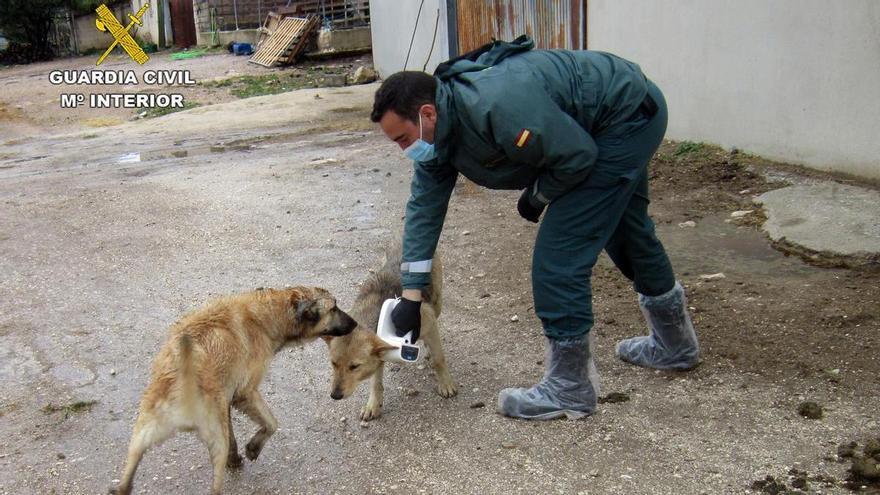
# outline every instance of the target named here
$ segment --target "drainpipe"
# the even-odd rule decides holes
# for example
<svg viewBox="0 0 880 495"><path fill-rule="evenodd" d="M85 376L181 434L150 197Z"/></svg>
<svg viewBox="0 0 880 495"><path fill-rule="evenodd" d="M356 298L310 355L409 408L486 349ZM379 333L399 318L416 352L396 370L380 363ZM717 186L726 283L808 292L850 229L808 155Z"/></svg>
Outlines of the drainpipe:
<svg viewBox="0 0 880 495"><path fill-rule="evenodd" d="M456 58L459 54L457 21L457 0L446 0L447 14L447 30L449 54L449 58Z"/></svg>
<svg viewBox="0 0 880 495"><path fill-rule="evenodd" d="M156 8L158 24L157 29L157 37L158 39L157 44L160 49L166 48L165 36L164 13L164 0L156 0Z"/></svg>

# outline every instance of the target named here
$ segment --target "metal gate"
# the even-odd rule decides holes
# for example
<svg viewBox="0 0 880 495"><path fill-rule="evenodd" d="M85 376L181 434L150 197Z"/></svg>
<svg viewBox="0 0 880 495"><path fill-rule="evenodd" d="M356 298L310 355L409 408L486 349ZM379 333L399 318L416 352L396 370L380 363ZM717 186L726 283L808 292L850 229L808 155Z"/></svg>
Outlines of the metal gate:
<svg viewBox="0 0 880 495"><path fill-rule="evenodd" d="M538 48L587 49L587 0L447 0L448 16L450 27L450 56L468 52L488 42L493 38L509 41L522 34L527 34L533 38Z"/></svg>

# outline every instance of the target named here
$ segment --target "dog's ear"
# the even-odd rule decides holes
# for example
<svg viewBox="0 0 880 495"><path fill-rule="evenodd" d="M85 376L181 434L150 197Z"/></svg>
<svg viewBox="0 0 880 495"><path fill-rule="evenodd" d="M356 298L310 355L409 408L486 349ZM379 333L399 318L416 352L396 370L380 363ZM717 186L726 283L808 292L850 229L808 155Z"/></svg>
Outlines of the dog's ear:
<svg viewBox="0 0 880 495"><path fill-rule="evenodd" d="M320 309L317 300L311 299L305 299L297 302L295 317L296 321L299 323L306 321L313 322L317 322L320 318Z"/></svg>
<svg viewBox="0 0 880 495"><path fill-rule="evenodd" d="M397 347L383 342L382 344L374 344L372 351L372 354L377 357L382 358L385 352L395 350L397 349Z"/></svg>

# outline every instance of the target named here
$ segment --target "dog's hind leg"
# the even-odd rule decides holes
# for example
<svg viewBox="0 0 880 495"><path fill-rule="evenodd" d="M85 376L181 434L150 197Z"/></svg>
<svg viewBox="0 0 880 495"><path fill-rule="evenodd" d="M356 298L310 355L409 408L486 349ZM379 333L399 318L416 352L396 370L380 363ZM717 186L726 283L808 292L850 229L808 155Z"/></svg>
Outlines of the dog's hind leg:
<svg viewBox="0 0 880 495"><path fill-rule="evenodd" d="M457 387L452 378L448 370L442 345L436 314L430 306L423 304L421 318L422 323L421 334L430 354L431 364L434 370L438 384L437 389L440 395L447 398L454 396L457 392Z"/></svg>
<svg viewBox="0 0 880 495"><path fill-rule="evenodd" d="M241 410L252 420L261 427L253 436L246 446L245 453L248 459L252 461L257 459L269 437L277 430L277 421L258 391L254 390L242 398Z"/></svg>
<svg viewBox="0 0 880 495"><path fill-rule="evenodd" d="M229 406L227 410L227 424L229 443L229 451L227 461L227 466L230 468L238 468L242 466L242 458L238 452L238 448L231 420L231 406Z"/></svg>
<svg viewBox="0 0 880 495"><path fill-rule="evenodd" d="M109 493L116 495L127 495L131 493L133 478L144 453L153 445L163 442L174 432L173 428L162 419L141 414L137 419L129 446L125 469L118 485L110 489Z"/></svg>
<svg viewBox="0 0 880 495"><path fill-rule="evenodd" d="M213 414L206 414L204 419L200 421L197 427L198 435L207 446L213 467L212 495L219 495L223 488L226 465L229 456L230 438L228 433L229 417L229 405L218 405Z"/></svg>
<svg viewBox="0 0 880 495"><path fill-rule="evenodd" d="M361 409L361 420L368 421L381 417L384 397L384 386L383 382L384 368L384 363L382 363L373 375L371 381L371 385L369 397L367 404Z"/></svg>

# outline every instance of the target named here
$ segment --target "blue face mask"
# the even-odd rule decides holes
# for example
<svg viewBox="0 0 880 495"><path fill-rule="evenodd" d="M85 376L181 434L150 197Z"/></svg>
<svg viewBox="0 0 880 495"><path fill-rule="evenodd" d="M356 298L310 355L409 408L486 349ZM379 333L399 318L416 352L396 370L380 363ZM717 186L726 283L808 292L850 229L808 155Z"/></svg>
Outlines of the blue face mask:
<svg viewBox="0 0 880 495"><path fill-rule="evenodd" d="M425 162L433 160L436 156L434 145L428 143L422 139L422 118L420 113L419 116L420 137L404 150L404 154L411 159L418 162Z"/></svg>

